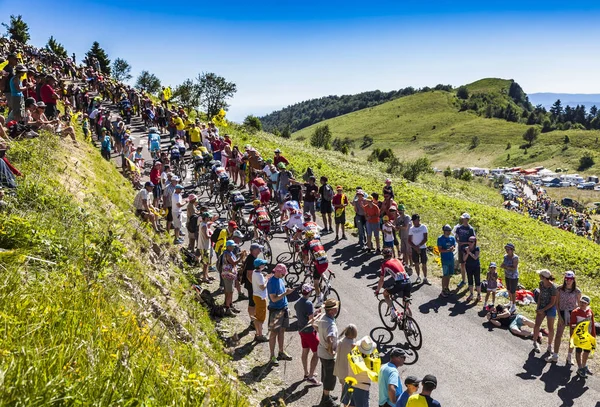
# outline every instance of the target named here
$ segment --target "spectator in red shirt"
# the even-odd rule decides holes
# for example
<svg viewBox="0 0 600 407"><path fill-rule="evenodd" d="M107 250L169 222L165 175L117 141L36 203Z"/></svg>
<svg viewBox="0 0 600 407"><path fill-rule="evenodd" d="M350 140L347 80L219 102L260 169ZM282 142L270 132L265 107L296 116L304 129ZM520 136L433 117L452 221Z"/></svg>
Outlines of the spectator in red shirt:
<svg viewBox="0 0 600 407"><path fill-rule="evenodd" d="M162 189L161 185L160 178L162 171L162 163L159 161L155 161L154 165L149 174L150 180L154 186L153 190L154 202L154 206L158 208L159 206L160 198L162 194Z"/></svg>
<svg viewBox="0 0 600 407"><path fill-rule="evenodd" d="M41 100L46 104L45 113L46 117L50 120L52 120L58 116L58 112L56 104L59 97L54 88L56 84L56 80L53 76L49 75L46 80L46 84L41 87L40 92Z"/></svg>
<svg viewBox="0 0 600 407"><path fill-rule="evenodd" d="M279 149L277 149L274 151L275 155L274 159L273 161L275 166L277 167L278 164L282 162L283 163L287 166L288 164L289 166L289 161L283 156L281 154L281 150Z"/></svg>

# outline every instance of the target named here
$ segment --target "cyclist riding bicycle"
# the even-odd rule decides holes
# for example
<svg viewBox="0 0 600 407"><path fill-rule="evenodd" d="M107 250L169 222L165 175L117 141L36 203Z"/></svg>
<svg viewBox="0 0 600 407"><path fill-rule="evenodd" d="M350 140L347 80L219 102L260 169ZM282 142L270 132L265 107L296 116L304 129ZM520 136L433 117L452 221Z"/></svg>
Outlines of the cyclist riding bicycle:
<svg viewBox="0 0 600 407"><path fill-rule="evenodd" d="M240 217L241 212L245 205L245 199L243 195L239 191L231 192L230 199L230 204L232 213L231 218L232 220L239 221L238 215Z"/></svg>
<svg viewBox="0 0 600 407"><path fill-rule="evenodd" d="M148 148L153 158L157 155L159 154L161 148L160 144L161 142L161 138L158 132L151 131L156 128L152 128L149 130L151 130L149 134L148 135Z"/></svg>
<svg viewBox="0 0 600 407"><path fill-rule="evenodd" d="M309 265L309 252L312 258L314 267L313 278L313 283L317 299L316 304L317 306L323 302L323 299L320 290L320 280L322 275L328 268L328 260L327 255L319 236L314 231L310 230L304 233L307 240L302 249L304 255L306 252L306 258L304 262L305 267Z"/></svg>
<svg viewBox="0 0 600 407"><path fill-rule="evenodd" d="M300 207L298 202L291 200L291 195L287 194L284 198L284 201L281 206L280 224L283 224L285 220L289 219L293 212L300 211Z"/></svg>
<svg viewBox="0 0 600 407"><path fill-rule="evenodd" d="M266 181L262 177L258 176L254 176L251 180L252 189L255 197L259 197L260 201L264 204L268 204L271 198L271 194Z"/></svg>
<svg viewBox="0 0 600 407"><path fill-rule="evenodd" d="M271 223L269 215L266 209L262 204L260 200L254 200L253 203L254 208L250 211L249 218L249 222L252 221L255 227L255 232L254 234L255 238L258 238L257 230L260 230L266 235L270 233L270 227Z"/></svg>
<svg viewBox="0 0 600 407"><path fill-rule="evenodd" d="M406 305L406 299L410 299L412 285L409 274L407 274L401 261L396 258L393 258L393 252L391 248L384 248L382 253L384 258L381 268L380 277L375 295L378 295L384 284L385 277L389 274L393 277L394 283L393 285L386 288L383 292L384 299L392 311L391 314L392 321L396 320L397 316L393 301L391 299L391 295L402 295L404 305Z"/></svg>
<svg viewBox="0 0 600 407"><path fill-rule="evenodd" d="M303 231L303 216L299 209L297 210L293 209L288 220L283 225L285 232L288 237L291 230L294 234L294 239L297 239Z"/></svg>
<svg viewBox="0 0 600 407"><path fill-rule="evenodd" d="M213 176L213 181L218 184L220 193L224 193L228 191L230 180L228 175L224 167L223 168L220 161L211 161L214 162L211 172Z"/></svg>
<svg viewBox="0 0 600 407"><path fill-rule="evenodd" d="M179 148L177 146L173 146L170 151L170 161L171 165L175 168L179 163L181 156Z"/></svg>

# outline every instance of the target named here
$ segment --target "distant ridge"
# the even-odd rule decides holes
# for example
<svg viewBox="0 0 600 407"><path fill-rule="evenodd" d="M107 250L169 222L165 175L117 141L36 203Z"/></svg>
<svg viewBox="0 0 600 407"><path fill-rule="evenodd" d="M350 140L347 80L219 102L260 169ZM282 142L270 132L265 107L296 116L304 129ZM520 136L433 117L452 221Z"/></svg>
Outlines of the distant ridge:
<svg viewBox="0 0 600 407"><path fill-rule="evenodd" d="M582 94L560 93L543 92L539 93L534 93L528 94L530 102L534 105L540 104L548 110L556 100L560 99L563 106L569 105L573 107L577 105L584 105L588 108L594 105L600 108L600 94Z"/></svg>

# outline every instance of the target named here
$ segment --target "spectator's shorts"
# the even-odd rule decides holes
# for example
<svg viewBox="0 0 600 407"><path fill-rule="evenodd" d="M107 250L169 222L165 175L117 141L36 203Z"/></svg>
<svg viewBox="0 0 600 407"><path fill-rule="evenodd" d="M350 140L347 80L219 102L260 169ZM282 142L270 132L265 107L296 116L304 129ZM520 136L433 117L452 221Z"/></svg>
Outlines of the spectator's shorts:
<svg viewBox="0 0 600 407"><path fill-rule="evenodd" d="M505 281L507 291L512 294L516 293L518 282L518 278L514 279L506 278Z"/></svg>
<svg viewBox="0 0 600 407"><path fill-rule="evenodd" d="M310 349L313 353L316 352L319 344L319 339L316 331L311 332L300 332L301 344L302 349ZM300 330L304 327L299 327Z"/></svg>
<svg viewBox="0 0 600 407"><path fill-rule="evenodd" d="M282 329L286 330L285 329L289 327L289 312L287 308L282 309L269 309L269 320L268 325L269 331L276 332Z"/></svg>
<svg viewBox="0 0 600 407"><path fill-rule="evenodd" d="M173 227L177 229L180 229L182 226L181 214L177 215L174 215L173 218Z"/></svg>
<svg viewBox="0 0 600 407"><path fill-rule="evenodd" d="M210 265L210 249L200 249L200 253L199 258L201 264L206 266Z"/></svg>
<svg viewBox="0 0 600 407"><path fill-rule="evenodd" d="M262 298L259 296L253 295L252 297L254 301L255 307L255 317L258 322L262 323L264 322L266 318L267 304L267 300Z"/></svg>
<svg viewBox="0 0 600 407"><path fill-rule="evenodd" d="M321 200L320 212L323 214L331 214L333 211L332 205L331 201L328 201L324 199Z"/></svg>
<svg viewBox="0 0 600 407"><path fill-rule="evenodd" d="M345 211L339 216L334 216L335 224L342 224L342 225L346 223L346 218Z"/></svg>
<svg viewBox="0 0 600 407"><path fill-rule="evenodd" d="M305 214L310 213L314 213L315 211L315 205L316 203L314 201L310 202L304 201L303 209L303 213Z"/></svg>
<svg viewBox="0 0 600 407"><path fill-rule="evenodd" d="M443 276L446 277L451 277L454 273L454 264L452 263L442 263Z"/></svg>
<svg viewBox="0 0 600 407"><path fill-rule="evenodd" d="M137 216L143 219L144 218L149 214L149 212L144 210L137 209L136 212L136 216Z"/></svg>
<svg viewBox="0 0 600 407"><path fill-rule="evenodd" d="M233 293L234 289L234 280L226 278L223 278L224 285L224 289L225 293Z"/></svg>
<svg viewBox="0 0 600 407"><path fill-rule="evenodd" d="M414 263L417 264L427 264L427 249L423 248L419 249L414 249L413 247L412 252L412 258Z"/></svg>
<svg viewBox="0 0 600 407"><path fill-rule="evenodd" d="M513 330L514 329L521 330L521 329L523 325L523 316L519 314L518 314L510 324L509 327L509 329Z"/></svg>

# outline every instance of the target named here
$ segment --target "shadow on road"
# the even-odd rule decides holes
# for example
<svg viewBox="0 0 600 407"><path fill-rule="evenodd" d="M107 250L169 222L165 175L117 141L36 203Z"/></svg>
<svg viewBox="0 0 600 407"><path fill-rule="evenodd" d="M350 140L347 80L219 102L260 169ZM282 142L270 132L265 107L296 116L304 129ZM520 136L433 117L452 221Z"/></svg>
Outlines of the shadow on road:
<svg viewBox="0 0 600 407"><path fill-rule="evenodd" d="M260 402L260 406L263 407L279 406L293 403L293 402L297 401L308 393L308 389L313 386L307 384L300 389L301 390L296 391L304 381L298 381L293 383L286 388L281 390L277 393L264 399Z"/></svg>
<svg viewBox="0 0 600 407"><path fill-rule="evenodd" d="M419 360L418 352L410 347L408 343L404 342L394 343L395 333L384 327L376 327L370 331L370 336L377 345L377 347L381 355L382 364L389 361L387 354L391 349L395 347L404 349L407 354L404 365L410 365L414 364Z"/></svg>
<svg viewBox="0 0 600 407"><path fill-rule="evenodd" d="M529 354L528 358L525 362L523 366L524 372L518 373L517 376L525 380L534 380L539 377L542 373L546 363L543 359L536 357L536 353L532 349Z"/></svg>
<svg viewBox="0 0 600 407"><path fill-rule="evenodd" d="M249 385L259 382L268 375L270 374L274 367L269 361L261 365L257 365L248 372L239 376L240 380Z"/></svg>

